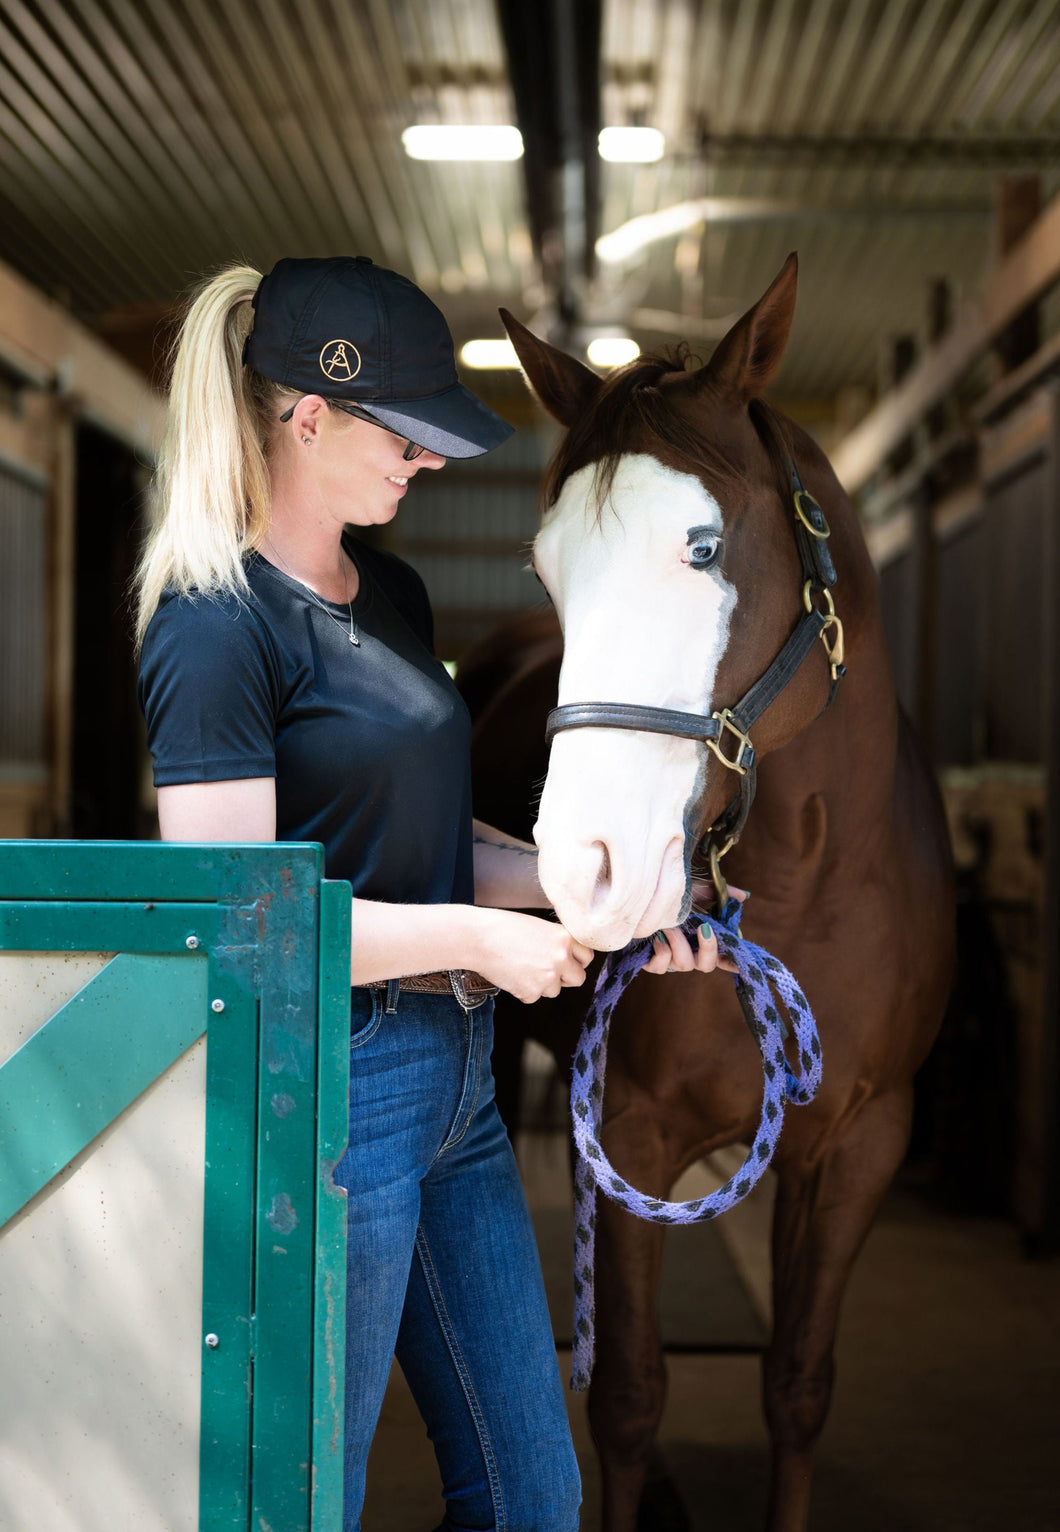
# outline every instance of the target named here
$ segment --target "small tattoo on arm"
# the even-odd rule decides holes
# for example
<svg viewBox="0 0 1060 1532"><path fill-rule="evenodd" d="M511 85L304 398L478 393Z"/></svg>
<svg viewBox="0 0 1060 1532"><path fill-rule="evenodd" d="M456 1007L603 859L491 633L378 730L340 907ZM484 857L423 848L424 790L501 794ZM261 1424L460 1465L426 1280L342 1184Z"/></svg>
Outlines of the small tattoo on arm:
<svg viewBox="0 0 1060 1532"><path fill-rule="evenodd" d="M476 834L473 836L474 844L487 846L500 850L514 853L522 856L536 859L538 855L538 849L503 840L496 840Z"/></svg>

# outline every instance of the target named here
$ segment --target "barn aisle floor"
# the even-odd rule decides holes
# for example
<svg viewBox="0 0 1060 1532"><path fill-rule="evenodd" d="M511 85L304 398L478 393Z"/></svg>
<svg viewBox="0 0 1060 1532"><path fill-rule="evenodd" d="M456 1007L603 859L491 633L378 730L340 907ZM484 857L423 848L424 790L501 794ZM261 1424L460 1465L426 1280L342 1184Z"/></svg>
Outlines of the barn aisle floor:
<svg viewBox="0 0 1060 1532"><path fill-rule="evenodd" d="M853 1276L841 1328L835 1401L818 1456L812 1528L818 1532L1060 1532L1060 1261L1028 1263L1009 1224L941 1213L906 1188L891 1192ZM758 1396L758 1360L747 1355L679 1355L669 1358L670 1393L660 1439L665 1464L687 1510L691 1532L760 1532L764 1514L767 1449ZM402 1378L395 1368L371 1462L364 1532L429 1532L442 1518L431 1448ZM730 1249L751 1291L763 1302L767 1293L766 1240L769 1190L741 1213L728 1216ZM531 1203L547 1205L564 1195L562 1138L521 1146ZM569 1395L572 1423L586 1486L582 1528L596 1532L599 1491L582 1397ZM692 1196L710 1184L709 1170L679 1188ZM677 1526L662 1515L650 1524L660 1532ZM560 1353L561 1371L569 1375L569 1353Z"/></svg>

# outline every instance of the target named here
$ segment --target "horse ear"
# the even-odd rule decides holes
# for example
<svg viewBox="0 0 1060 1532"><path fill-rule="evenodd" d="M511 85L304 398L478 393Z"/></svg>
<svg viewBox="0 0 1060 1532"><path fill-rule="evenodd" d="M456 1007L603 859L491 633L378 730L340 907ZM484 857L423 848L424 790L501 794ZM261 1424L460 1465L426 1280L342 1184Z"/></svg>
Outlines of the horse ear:
<svg viewBox="0 0 1060 1532"><path fill-rule="evenodd" d="M576 359L534 335L502 307L499 312L532 389L542 404L556 420L568 428L592 405L602 385L602 379Z"/></svg>
<svg viewBox="0 0 1060 1532"><path fill-rule="evenodd" d="M722 391L735 393L747 400L762 394L780 366L791 327L796 297L798 261L794 251L787 258L780 272L761 299L739 319L720 342L709 362L695 376L698 380L711 383Z"/></svg>

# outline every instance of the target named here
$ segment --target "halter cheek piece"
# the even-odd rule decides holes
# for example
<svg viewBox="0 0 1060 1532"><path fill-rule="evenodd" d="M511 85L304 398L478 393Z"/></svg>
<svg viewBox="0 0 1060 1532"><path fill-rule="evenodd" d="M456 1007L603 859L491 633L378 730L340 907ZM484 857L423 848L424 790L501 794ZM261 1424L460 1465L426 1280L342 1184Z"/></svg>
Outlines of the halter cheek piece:
<svg viewBox="0 0 1060 1532"><path fill-rule="evenodd" d="M699 850L708 855L719 899L724 905L726 891L718 863L742 834L756 791L756 757L749 731L791 681L819 638L823 642L830 666L830 689L824 711L831 706L845 672L843 627L835 609L832 590L838 580L828 544L830 530L821 507L803 486L795 462L788 458L796 539L803 575L803 616L771 665L734 706L705 715L617 702L587 702L568 704L552 709L546 724L546 739L549 744L558 732L571 728L604 727L644 731L703 741L723 765L741 778L738 792L703 839Z"/></svg>

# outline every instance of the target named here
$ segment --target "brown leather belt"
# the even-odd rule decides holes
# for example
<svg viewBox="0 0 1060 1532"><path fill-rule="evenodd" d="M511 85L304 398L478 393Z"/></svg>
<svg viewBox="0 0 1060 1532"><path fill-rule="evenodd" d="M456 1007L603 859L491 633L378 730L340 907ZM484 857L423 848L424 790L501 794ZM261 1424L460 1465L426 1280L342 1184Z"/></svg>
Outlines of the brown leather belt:
<svg viewBox="0 0 1060 1532"><path fill-rule="evenodd" d="M476 971L450 970L401 977L397 982L402 990L413 993L434 993L451 994L466 1008L471 1002L477 1004L487 997L498 993L498 988ZM374 990L386 990L389 980L376 980L368 983L365 987Z"/></svg>

